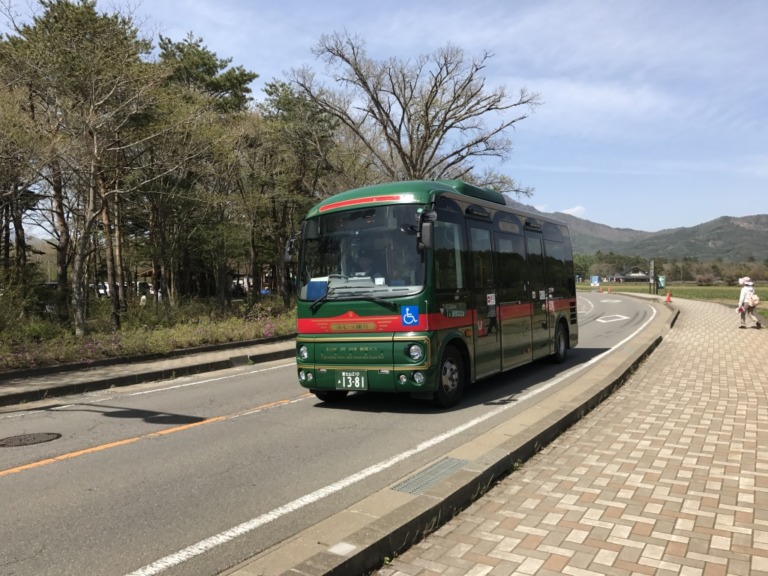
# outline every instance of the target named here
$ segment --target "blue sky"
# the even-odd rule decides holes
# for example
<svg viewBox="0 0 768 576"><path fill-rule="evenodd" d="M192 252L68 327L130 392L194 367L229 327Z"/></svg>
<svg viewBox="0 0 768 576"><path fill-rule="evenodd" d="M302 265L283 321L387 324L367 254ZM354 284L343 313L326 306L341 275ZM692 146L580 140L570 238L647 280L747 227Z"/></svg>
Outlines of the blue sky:
<svg viewBox="0 0 768 576"><path fill-rule="evenodd" d="M768 1L758 0L642 0L439 1L391 0L384 2L318 0L148 0L138 5L115 0L98 4L100 8L130 10L146 35L159 33L179 41L190 31L215 53L261 75L253 84L255 99L261 99L264 82L285 78L285 70L308 64L320 74L324 67L310 52L322 34L345 31L364 37L369 56L407 59L432 52L450 42L476 57L486 50L495 53L484 73L488 87L504 85L512 96L523 86L540 94L543 104L511 133L515 149L508 160L494 167L535 190L534 196L523 201L547 212L561 211L614 227L649 231L698 225L721 216L768 214Z"/></svg>

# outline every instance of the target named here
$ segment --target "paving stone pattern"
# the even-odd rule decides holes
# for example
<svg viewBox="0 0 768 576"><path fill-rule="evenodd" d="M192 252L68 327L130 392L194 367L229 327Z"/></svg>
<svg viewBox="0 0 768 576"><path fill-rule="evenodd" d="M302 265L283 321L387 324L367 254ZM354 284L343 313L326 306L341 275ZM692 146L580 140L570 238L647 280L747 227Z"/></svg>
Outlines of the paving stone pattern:
<svg viewBox="0 0 768 576"><path fill-rule="evenodd" d="M739 317L732 306L676 299L680 316L661 344L621 389L463 512L377 572L379 576L596 575L768 576L768 329L738 329Z"/></svg>

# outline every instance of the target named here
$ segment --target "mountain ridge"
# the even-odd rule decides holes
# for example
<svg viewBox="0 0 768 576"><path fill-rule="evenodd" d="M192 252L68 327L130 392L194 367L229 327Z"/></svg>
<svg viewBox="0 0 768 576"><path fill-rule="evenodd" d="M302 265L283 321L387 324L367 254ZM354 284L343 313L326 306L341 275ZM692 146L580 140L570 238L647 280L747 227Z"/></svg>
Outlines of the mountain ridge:
<svg viewBox="0 0 768 576"><path fill-rule="evenodd" d="M648 232L626 228L616 228L584 219L562 212L547 213L507 197L507 204L526 211L555 217L567 224L570 230L574 253L584 254L607 253L611 252L626 256L639 256L649 258L665 258L670 260L690 258L706 261L724 260L731 261L765 260L768 254L768 213L741 217L723 216L695 226L670 228L654 232Z"/></svg>

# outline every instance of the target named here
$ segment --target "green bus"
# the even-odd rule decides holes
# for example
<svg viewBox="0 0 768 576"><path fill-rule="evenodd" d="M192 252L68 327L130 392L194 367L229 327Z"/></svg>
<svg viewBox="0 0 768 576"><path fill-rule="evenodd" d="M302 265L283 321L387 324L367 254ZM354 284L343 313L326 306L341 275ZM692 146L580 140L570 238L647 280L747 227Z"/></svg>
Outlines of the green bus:
<svg viewBox="0 0 768 576"><path fill-rule="evenodd" d="M468 384L547 356L561 363L579 338L572 250L568 226L556 220L510 207L502 194L455 180L431 181L402 181L360 188L336 194L311 208L302 222L301 231L287 246L287 259L298 242L296 355L299 383L327 403L342 400L350 392L391 392L431 399L444 408L456 406Z"/></svg>

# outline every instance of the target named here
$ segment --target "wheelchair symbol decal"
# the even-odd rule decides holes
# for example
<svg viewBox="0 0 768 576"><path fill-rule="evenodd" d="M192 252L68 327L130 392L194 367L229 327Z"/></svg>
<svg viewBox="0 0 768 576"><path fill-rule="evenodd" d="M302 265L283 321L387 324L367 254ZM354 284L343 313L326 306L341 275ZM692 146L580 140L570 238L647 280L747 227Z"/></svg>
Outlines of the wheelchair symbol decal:
<svg viewBox="0 0 768 576"><path fill-rule="evenodd" d="M401 321L403 326L415 326L419 324L419 314L417 306L401 306Z"/></svg>

